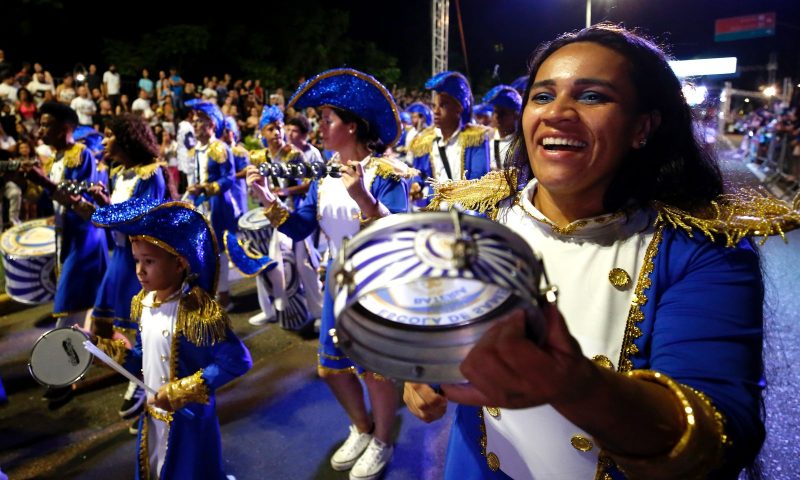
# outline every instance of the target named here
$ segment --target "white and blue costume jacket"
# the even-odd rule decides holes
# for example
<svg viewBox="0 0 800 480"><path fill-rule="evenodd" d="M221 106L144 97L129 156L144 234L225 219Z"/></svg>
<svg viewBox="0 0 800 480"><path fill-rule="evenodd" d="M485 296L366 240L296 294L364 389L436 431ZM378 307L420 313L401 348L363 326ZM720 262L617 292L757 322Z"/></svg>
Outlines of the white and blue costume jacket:
<svg viewBox="0 0 800 480"><path fill-rule="evenodd" d="M108 260L106 235L103 230L96 227L88 220L83 220L76 212L55 204L56 226L60 239L57 252L59 256L57 260L61 265L54 301L53 315L59 317L91 308L100 283L106 269ZM50 170L50 179L56 183L66 180L77 182L98 182L95 160L88 148L80 143L76 143L63 152L59 152ZM84 194L85 200L92 201L88 194Z"/></svg>
<svg viewBox="0 0 800 480"><path fill-rule="evenodd" d="M198 144L188 154L193 158L197 168L198 183L207 185L206 191L210 219L215 235L219 239L223 238L225 230L236 231L238 219L242 213L233 195L232 187L235 182L235 168L233 154L230 147L222 141L212 138L206 146Z"/></svg>
<svg viewBox="0 0 800 480"><path fill-rule="evenodd" d="M235 178L231 188L232 193L234 200L238 206L241 213L248 211L248 197L246 179L242 178ZM242 145L238 144L231 147L234 161L234 173L237 174L243 171L250 163L249 152Z"/></svg>
<svg viewBox="0 0 800 480"><path fill-rule="evenodd" d="M132 331L137 327L130 319L130 310L131 300L142 288L136 276L136 268L128 236L112 231L111 237L114 243L114 247L108 267L98 290L92 314L92 318L112 321L117 329ZM120 166L113 169L110 175L111 204L117 204L132 198L163 200L167 196L166 172L162 164L154 163L141 165L126 169Z"/></svg>

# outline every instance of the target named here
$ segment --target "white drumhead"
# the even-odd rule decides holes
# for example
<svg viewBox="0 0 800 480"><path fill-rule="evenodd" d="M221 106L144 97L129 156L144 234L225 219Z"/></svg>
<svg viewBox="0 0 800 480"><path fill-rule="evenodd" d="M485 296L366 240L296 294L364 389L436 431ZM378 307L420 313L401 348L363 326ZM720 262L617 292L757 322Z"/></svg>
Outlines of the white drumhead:
<svg viewBox="0 0 800 480"><path fill-rule="evenodd" d="M239 218L238 223L239 228L245 230L259 230L266 227L271 227L269 220L265 217L263 208L259 207L248 211Z"/></svg>
<svg viewBox="0 0 800 480"><path fill-rule="evenodd" d="M0 237L0 247L5 255L14 258L35 257L51 255L55 255L55 230L52 217L25 222L12 228L3 233Z"/></svg>
<svg viewBox="0 0 800 480"><path fill-rule="evenodd" d="M54 387L61 387L69 385L81 378L89 368L93 357L82 344L87 338L83 332L67 327L52 330L42 335L35 344L32 350L29 365L30 372L34 379L47 386Z"/></svg>

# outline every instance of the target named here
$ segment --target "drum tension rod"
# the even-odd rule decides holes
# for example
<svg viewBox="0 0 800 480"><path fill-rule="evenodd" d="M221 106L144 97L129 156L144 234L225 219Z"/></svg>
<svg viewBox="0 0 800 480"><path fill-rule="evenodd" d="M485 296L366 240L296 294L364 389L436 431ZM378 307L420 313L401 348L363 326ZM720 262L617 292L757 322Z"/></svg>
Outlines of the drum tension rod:
<svg viewBox="0 0 800 480"><path fill-rule="evenodd" d="M343 238L341 247L339 251L337 262L340 266L337 270L333 272L336 283L340 288L343 287L347 288L348 296L355 288L354 274L352 271L352 265L348 262L346 253L348 244L348 238Z"/></svg>
<svg viewBox="0 0 800 480"><path fill-rule="evenodd" d="M461 226L461 213L455 209L451 209L450 212L453 223L455 239L453 243L453 254L452 258L455 267L461 269L469 268L477 257L478 253L477 245L472 236L463 233Z"/></svg>

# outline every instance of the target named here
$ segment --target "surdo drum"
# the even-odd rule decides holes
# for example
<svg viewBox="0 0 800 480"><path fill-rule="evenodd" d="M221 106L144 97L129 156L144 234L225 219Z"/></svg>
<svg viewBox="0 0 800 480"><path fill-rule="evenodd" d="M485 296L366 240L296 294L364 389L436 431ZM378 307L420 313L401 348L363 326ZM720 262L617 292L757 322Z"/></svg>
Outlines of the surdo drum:
<svg viewBox="0 0 800 480"><path fill-rule="evenodd" d="M499 316L518 308L527 310L527 335L537 341L543 336L544 320L539 307L544 300L540 285L544 273L541 261L535 256L524 239L506 227L485 218L463 215L453 211L394 215L378 220L346 242L332 266L336 329L330 332L338 346L352 359L366 369L396 379L433 383L456 383L465 381L458 367L474 345Z"/></svg>
<svg viewBox="0 0 800 480"><path fill-rule="evenodd" d="M6 291L11 298L18 302L26 304L39 304L54 300L56 288L55 268L56 260L56 249L55 230L52 217L29 221L16 226L4 232L0 238L0 248L3 254L3 264L6 282Z"/></svg>

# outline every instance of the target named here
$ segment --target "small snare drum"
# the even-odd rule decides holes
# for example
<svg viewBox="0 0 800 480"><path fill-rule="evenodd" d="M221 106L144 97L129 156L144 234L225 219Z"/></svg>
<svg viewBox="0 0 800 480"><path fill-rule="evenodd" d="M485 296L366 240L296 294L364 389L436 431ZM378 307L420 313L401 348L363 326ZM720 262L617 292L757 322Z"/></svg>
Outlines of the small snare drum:
<svg viewBox="0 0 800 480"><path fill-rule="evenodd" d="M56 258L55 229L52 217L29 221L16 226L4 232L0 238L0 248L3 254L3 264L6 281L6 291L11 298L18 302L26 304L39 304L54 300L56 288L55 267Z"/></svg>
<svg viewBox="0 0 800 480"><path fill-rule="evenodd" d="M34 379L45 386L56 388L68 386L82 378L90 367L93 357L84 347L83 342L89 338L84 332L68 327L54 329L45 333L37 340L33 347L28 365L29 370Z"/></svg>
<svg viewBox="0 0 800 480"><path fill-rule="evenodd" d="M239 234L250 247L263 255L269 255L270 240L274 230L268 219L263 214L264 209L259 207L248 211L238 219Z"/></svg>
<svg viewBox="0 0 800 480"><path fill-rule="evenodd" d="M335 342L349 357L366 369L397 379L434 383L456 383L465 381L459 370L461 362L497 317L518 308L528 311L528 334L534 340L542 338L544 322L539 306L541 301L540 284L543 274L542 263L533 253L524 239L506 227L485 218L462 215L454 211L391 215L377 221L345 243L333 265L334 284Z"/></svg>

